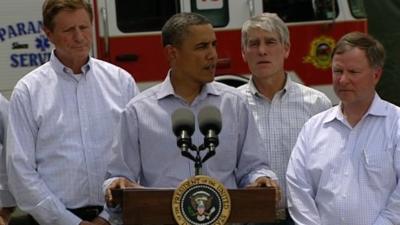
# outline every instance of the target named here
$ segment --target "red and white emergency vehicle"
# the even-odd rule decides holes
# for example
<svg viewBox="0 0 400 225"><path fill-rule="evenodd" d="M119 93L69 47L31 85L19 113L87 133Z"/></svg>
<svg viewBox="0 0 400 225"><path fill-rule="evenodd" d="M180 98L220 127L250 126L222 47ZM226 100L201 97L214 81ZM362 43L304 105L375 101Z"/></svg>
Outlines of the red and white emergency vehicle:
<svg viewBox="0 0 400 225"><path fill-rule="evenodd" d="M290 56L286 63L286 69L295 80L323 91L335 102L337 101L331 89L330 53L337 40L346 33L353 31L367 32L367 24L362 0L137 0L133 1L123 0L90 0L94 10L94 37L93 56L108 61L124 68L133 75L141 88L145 88L163 80L167 71L168 66L163 54L160 32L162 25L172 15L178 12L195 12L210 18L214 25L217 36L218 65L216 75L249 75L248 66L242 61L240 46L240 32L243 22L251 16L265 12L275 12L288 24L291 35L291 51ZM52 47L41 30L41 7L43 0L3 0L0 9L0 90L4 95L9 96L16 82L25 74L48 60Z"/></svg>

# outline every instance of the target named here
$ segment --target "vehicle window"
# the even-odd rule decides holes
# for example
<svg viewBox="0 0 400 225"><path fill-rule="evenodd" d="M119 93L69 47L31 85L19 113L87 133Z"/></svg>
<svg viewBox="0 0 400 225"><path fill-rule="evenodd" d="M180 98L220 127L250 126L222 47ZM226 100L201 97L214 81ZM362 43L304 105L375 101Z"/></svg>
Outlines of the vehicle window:
<svg viewBox="0 0 400 225"><path fill-rule="evenodd" d="M355 18L365 18L366 16L365 8L364 5L364 1L362 0L349 0L350 9L352 14Z"/></svg>
<svg viewBox="0 0 400 225"><path fill-rule="evenodd" d="M191 0L191 10L192 12L200 14L210 19L214 27L223 27L227 25L229 21L229 9L228 0Z"/></svg>
<svg viewBox="0 0 400 225"><path fill-rule="evenodd" d="M337 17L338 13L338 6L336 0L263 0L263 11L266 12L276 13L286 22L302 22L306 21L327 20L331 20Z"/></svg>
<svg viewBox="0 0 400 225"><path fill-rule="evenodd" d="M171 16L180 11L180 7L179 0L153 0L139 1L115 0L116 7L117 23L118 29L122 32L126 33L133 32L156 31L160 31L164 24Z"/></svg>

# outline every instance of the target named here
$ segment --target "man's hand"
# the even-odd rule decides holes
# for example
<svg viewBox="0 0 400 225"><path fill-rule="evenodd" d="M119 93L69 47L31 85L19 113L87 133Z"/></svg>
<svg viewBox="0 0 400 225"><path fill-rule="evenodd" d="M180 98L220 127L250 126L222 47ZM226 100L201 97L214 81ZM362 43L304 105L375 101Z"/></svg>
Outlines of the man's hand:
<svg viewBox="0 0 400 225"><path fill-rule="evenodd" d="M111 190L114 189L134 188L142 188L144 187L135 182L129 180L125 178L118 178L112 182L107 188L105 198L105 200L107 204L107 206L112 207L112 208L116 206L116 203L113 198Z"/></svg>
<svg viewBox="0 0 400 225"><path fill-rule="evenodd" d="M9 222L11 215L15 209L15 207L5 207L0 209L0 225L7 225Z"/></svg>
<svg viewBox="0 0 400 225"><path fill-rule="evenodd" d="M88 221L80 221L82 222L78 225L111 225L108 221L103 218L98 216L99 217L97 217L90 222Z"/></svg>
<svg viewBox="0 0 400 225"><path fill-rule="evenodd" d="M81 225L95 225L97 224L87 221L82 221L78 224Z"/></svg>
<svg viewBox="0 0 400 225"><path fill-rule="evenodd" d="M93 224L100 225L110 225L110 223L106 220L103 218L98 216L98 217L95 218L92 222Z"/></svg>
<svg viewBox="0 0 400 225"><path fill-rule="evenodd" d="M267 187L274 188L276 191L276 199L275 199L277 204L280 202L281 198L281 192L280 188L278 184L275 180L273 180L268 177L260 177L256 179L256 181L246 186L246 188L263 187Z"/></svg>

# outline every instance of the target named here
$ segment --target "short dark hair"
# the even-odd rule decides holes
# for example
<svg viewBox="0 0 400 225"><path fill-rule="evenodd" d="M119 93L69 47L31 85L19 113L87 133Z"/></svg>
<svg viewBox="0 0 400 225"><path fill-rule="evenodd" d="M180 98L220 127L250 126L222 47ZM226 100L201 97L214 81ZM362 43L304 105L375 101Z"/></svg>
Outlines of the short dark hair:
<svg viewBox="0 0 400 225"><path fill-rule="evenodd" d="M183 41L185 35L187 34L189 26L196 25L211 24L210 20L203 16L195 13L188 13L179 13L172 16L164 25L162 29L162 42L163 46L170 45L179 46Z"/></svg>
<svg viewBox="0 0 400 225"><path fill-rule="evenodd" d="M50 30L54 30L54 19L55 17L60 11L65 10L70 10L85 9L89 16L91 21L93 20L93 14L91 5L85 0L45 0L45 1L42 6L42 14L44 27L45 27Z"/></svg>
<svg viewBox="0 0 400 225"><path fill-rule="evenodd" d="M337 54L342 54L354 48L358 48L364 51L371 67L378 68L383 68L385 59L385 50L382 44L372 36L365 33L357 32L352 32L343 36L337 43L335 47L332 52L332 57Z"/></svg>

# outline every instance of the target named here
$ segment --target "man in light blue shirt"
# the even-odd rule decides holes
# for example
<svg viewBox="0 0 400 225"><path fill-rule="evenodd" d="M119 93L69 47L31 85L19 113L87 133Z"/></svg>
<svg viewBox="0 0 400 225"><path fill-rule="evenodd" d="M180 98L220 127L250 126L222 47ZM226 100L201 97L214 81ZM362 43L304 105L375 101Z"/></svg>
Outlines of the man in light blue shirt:
<svg viewBox="0 0 400 225"><path fill-rule="evenodd" d="M8 122L8 105L9 105L8 101L4 96L0 94L0 161L0 219L0 225L7 225L12 212L14 211L16 203L12 195L9 190L8 183L6 168L6 144L5 146L6 138L6 133Z"/></svg>
<svg viewBox="0 0 400 225"><path fill-rule="evenodd" d="M285 176L290 155L297 138L299 132L304 124L310 117L331 107L331 102L324 94L318 91L300 84L293 82L284 70L284 63L289 55L290 49L290 40L289 31L285 23L276 14L270 13L265 13L249 19L243 24L242 31L242 54L243 58L247 63L252 75L250 81L239 88L245 97L255 118L261 137L266 148L265 150L271 162L271 167L277 175L282 192L282 198L278 207L278 216L277 220L274 224L288 225L294 224L287 212L286 193L286 185Z"/></svg>
<svg viewBox="0 0 400 225"><path fill-rule="evenodd" d="M340 224L363 225L396 225L400 223L400 108L381 99L375 91L375 87L381 77L385 54L383 46L376 40L366 34L356 32L347 34L339 40L332 54L333 85L335 92L341 101L338 106L312 117L305 125L300 133L289 162L287 176L289 210L297 225L335 225Z"/></svg>
<svg viewBox="0 0 400 225"><path fill-rule="evenodd" d="M245 102L236 89L213 81L217 59L216 46L216 37L210 21L202 16L191 13L182 13L174 16L165 24L162 31L163 43L171 68L164 82L143 92L132 100L122 114L122 120L113 146L114 156L108 170L108 178L105 182L106 196L108 203L113 203L109 188L140 187L176 187L184 180L195 175L195 167L193 161L183 157L176 143L176 137L172 131L171 114L178 108L188 108L196 115L205 105L212 105L218 108L222 114L222 129L219 135L219 145L216 150L216 154L203 165L203 174L217 179L228 188L242 188L248 186L269 186L277 187L275 174L269 169L267 157L262 145L254 120ZM197 146L203 143L204 136L197 129L192 136L192 143Z"/></svg>
<svg viewBox="0 0 400 225"><path fill-rule="evenodd" d="M10 115L8 137L7 165L10 189L17 201L17 205L31 216L26 224L57 225L73 225L108 224L108 214L101 209L105 202L102 187L107 166L111 157L112 133L119 120L120 113L132 97L139 93L134 80L128 72L111 64L90 57L89 52L92 45L92 8L85 0L46 0L43 6L43 16L44 30L49 39L55 46L49 61L25 76L17 83L10 100Z"/></svg>

